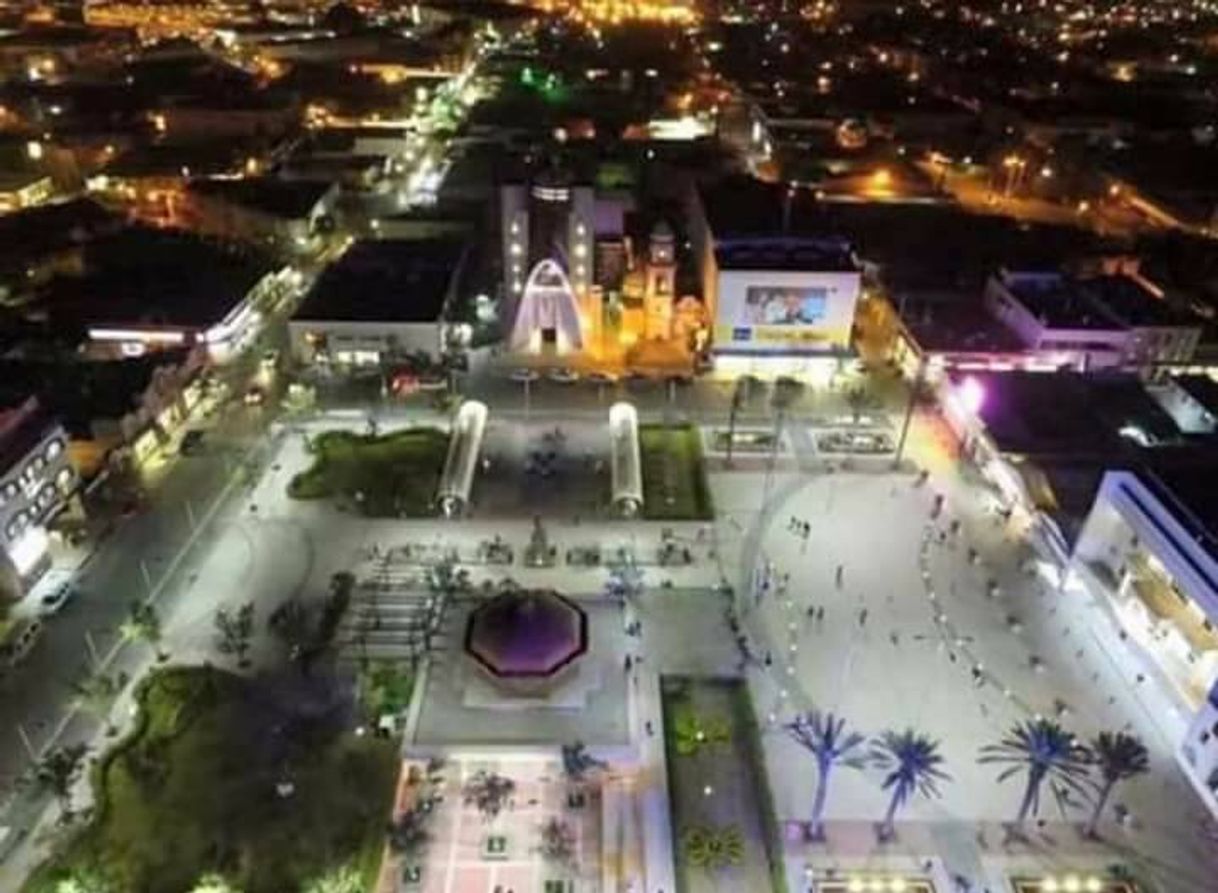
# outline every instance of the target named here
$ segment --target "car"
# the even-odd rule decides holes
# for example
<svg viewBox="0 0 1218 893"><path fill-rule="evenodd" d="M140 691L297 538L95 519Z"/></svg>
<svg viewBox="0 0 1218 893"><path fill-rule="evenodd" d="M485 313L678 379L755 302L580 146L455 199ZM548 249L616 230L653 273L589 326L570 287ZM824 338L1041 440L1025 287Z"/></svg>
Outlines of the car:
<svg viewBox="0 0 1218 893"><path fill-rule="evenodd" d="M261 358L261 365L263 369L269 370L274 368L277 364L279 357L279 351L275 349L268 349L263 354Z"/></svg>
<svg viewBox="0 0 1218 893"><path fill-rule="evenodd" d="M587 380L591 383L599 386L613 384L618 380L616 374L605 372L594 372L587 375Z"/></svg>
<svg viewBox="0 0 1218 893"><path fill-rule="evenodd" d="M38 619L19 621L10 628L9 634L0 646L0 666L7 668L13 668L20 664L28 655L40 637L42 629L42 624Z"/></svg>
<svg viewBox="0 0 1218 893"><path fill-rule="evenodd" d="M250 406L261 406L265 400L265 392L257 386L253 386L246 391L243 398L245 405Z"/></svg>
<svg viewBox="0 0 1218 893"><path fill-rule="evenodd" d="M189 455L198 451L202 444L205 435L204 431L197 429L188 430L183 436L179 448L180 455Z"/></svg>
<svg viewBox="0 0 1218 893"><path fill-rule="evenodd" d="M539 375L535 370L526 368L516 368L511 371L509 376L513 381L522 382L532 382L537 380Z"/></svg>
<svg viewBox="0 0 1218 893"><path fill-rule="evenodd" d="M42 596L39 602L39 612L41 616L50 616L57 613L77 596L77 591L70 583L64 582L48 593Z"/></svg>
<svg viewBox="0 0 1218 893"><path fill-rule="evenodd" d="M551 381L562 384L568 384L573 383L579 380L579 374L573 370L563 367L551 369L548 373L548 377Z"/></svg>

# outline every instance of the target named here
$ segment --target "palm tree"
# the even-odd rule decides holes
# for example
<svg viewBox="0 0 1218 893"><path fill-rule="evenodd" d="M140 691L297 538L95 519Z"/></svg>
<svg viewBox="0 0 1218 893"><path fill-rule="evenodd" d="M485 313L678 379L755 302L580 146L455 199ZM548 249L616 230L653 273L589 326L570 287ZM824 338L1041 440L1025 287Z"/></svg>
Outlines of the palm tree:
<svg viewBox="0 0 1218 893"><path fill-rule="evenodd" d="M96 870L87 867L72 869L70 873L55 883L52 889L54 893L113 893L116 889L103 874Z"/></svg>
<svg viewBox="0 0 1218 893"><path fill-rule="evenodd" d="M861 750L866 738L858 732L845 732L845 720L837 717L833 714L816 710L798 715L784 726L794 740L813 754L817 768L817 785L811 819L809 823L808 835L811 840L820 840L824 838L823 813L826 801L830 774L834 766L839 764L850 768L862 769L867 761Z"/></svg>
<svg viewBox="0 0 1218 893"><path fill-rule="evenodd" d="M891 797L880 831L881 839L888 840L895 836L894 822L896 813L915 793L927 798L939 797L938 783L951 777L939 768L943 761L938 741L909 729L902 731L887 731L873 742L870 756L872 763L887 772L881 788L891 791Z"/></svg>
<svg viewBox="0 0 1218 893"><path fill-rule="evenodd" d="M1030 815L1038 812L1041 785L1047 780L1055 794L1059 795L1067 788L1083 793L1090 760L1089 752L1078 743L1074 735L1065 731L1058 723L1047 719L1040 718L1017 724L1000 743L983 747L978 762L1003 765L1007 767L998 776L999 783L1022 771L1027 773L1025 792L1015 824L1021 826Z"/></svg>
<svg viewBox="0 0 1218 893"><path fill-rule="evenodd" d="M608 768L607 762L593 757L587 750L586 745L581 741L577 740L569 744L563 744L561 750L563 770L569 781L575 784L582 783L592 770L603 770Z"/></svg>
<svg viewBox="0 0 1218 893"><path fill-rule="evenodd" d="M1149 771L1149 756L1146 746L1135 736L1120 732L1102 732L1091 741L1091 753L1101 779L1095 783L1096 799L1093 812L1086 829L1087 837L1097 837L1098 824L1112 792L1119 783Z"/></svg>
<svg viewBox="0 0 1218 893"><path fill-rule="evenodd" d="M404 811L390 823L388 831L388 844L393 851L409 859L417 858L432 837L426 825L426 819L429 814L416 807Z"/></svg>
<svg viewBox="0 0 1218 893"><path fill-rule="evenodd" d="M108 720L114 702L128 682L128 675L121 671L116 677L103 674L92 675L73 684L73 699L77 708L92 714L99 719L104 721ZM107 734L114 734L115 726L107 721Z"/></svg>
<svg viewBox="0 0 1218 893"><path fill-rule="evenodd" d="M160 648L162 633L160 619L154 607L148 603L133 601L130 606L127 617L120 626L120 632L123 638L129 641L141 640L147 642L154 650L158 661L163 661L168 657Z"/></svg>

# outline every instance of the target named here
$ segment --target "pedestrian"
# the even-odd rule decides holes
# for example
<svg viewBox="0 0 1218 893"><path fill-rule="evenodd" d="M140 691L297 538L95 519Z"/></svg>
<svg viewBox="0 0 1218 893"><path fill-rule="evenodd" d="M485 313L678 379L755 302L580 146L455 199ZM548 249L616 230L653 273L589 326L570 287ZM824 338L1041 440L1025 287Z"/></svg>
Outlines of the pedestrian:
<svg viewBox="0 0 1218 893"><path fill-rule="evenodd" d="M649 721L646 721L645 725L645 729L648 736L653 738L654 734L653 722Z"/></svg>
<svg viewBox="0 0 1218 893"><path fill-rule="evenodd" d="M899 647L899 632L893 631L890 635L890 641L894 647Z"/></svg>
<svg viewBox="0 0 1218 893"><path fill-rule="evenodd" d="M818 623L823 622L825 610L824 606L819 606L817 609L817 619Z"/></svg>
<svg viewBox="0 0 1218 893"><path fill-rule="evenodd" d="M624 668L626 673L630 673L633 667L633 661L631 655L627 654L625 658L624 663Z"/></svg>
<svg viewBox="0 0 1218 893"><path fill-rule="evenodd" d="M764 663L767 668L772 666L773 661L771 652L767 651L764 659Z"/></svg>
<svg viewBox="0 0 1218 893"><path fill-rule="evenodd" d="M836 588L840 590L842 588L844 571L844 565L839 564L836 569L835 578L836 584Z"/></svg>
<svg viewBox="0 0 1218 893"><path fill-rule="evenodd" d="M859 617L859 624L860 628L864 628L869 614L869 610L865 607L860 610Z"/></svg>

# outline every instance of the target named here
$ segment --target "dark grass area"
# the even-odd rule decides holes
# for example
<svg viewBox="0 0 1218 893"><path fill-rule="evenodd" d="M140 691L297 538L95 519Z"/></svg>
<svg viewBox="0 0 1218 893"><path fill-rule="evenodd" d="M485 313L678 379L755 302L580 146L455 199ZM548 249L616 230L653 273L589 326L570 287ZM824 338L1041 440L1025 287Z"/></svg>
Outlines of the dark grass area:
<svg viewBox="0 0 1218 893"><path fill-rule="evenodd" d="M434 513L434 501L448 446L448 434L435 428L414 428L381 435L362 435L347 431L329 431L312 438L313 466L293 478L288 487L289 496L301 500L334 498L343 505L369 517L427 516Z"/></svg>
<svg viewBox="0 0 1218 893"><path fill-rule="evenodd" d="M689 864L681 841L686 830L715 819L710 815L703 815L701 785L711 781L721 786L724 778L736 778L740 791L752 792L738 801L728 803L730 819L747 832L752 816L742 815L745 810L754 811L759 841L746 834L746 855L750 846L763 850L756 856L765 862L771 893L788 893L783 862L781 835L766 774L760 734L747 687L743 680L666 676L661 679L662 707L670 805L674 837L677 893L706 888L704 871ZM684 710L691 710L704 721L727 720L730 728L726 742L710 745L692 756L678 756L675 718ZM726 876L711 879L710 889L728 889L743 878ZM712 769L717 762L720 773L717 779Z"/></svg>
<svg viewBox="0 0 1218 893"><path fill-rule="evenodd" d="M649 520L712 520L714 516L712 502L703 461L699 431L692 425L655 425L640 425L639 435L644 497L643 517Z"/></svg>
<svg viewBox="0 0 1218 893"><path fill-rule="evenodd" d="M295 893L312 879L342 865L356 865L370 878L377 866L399 766L395 741L347 733L350 704L327 683L302 678L273 681L250 680L210 668L182 668L157 671L142 684L138 697L142 713L130 735L97 763L92 780L99 800L94 817L26 884L26 893L51 893L61 879L79 870L95 871L124 893L183 893L207 872L218 872L244 893Z"/></svg>

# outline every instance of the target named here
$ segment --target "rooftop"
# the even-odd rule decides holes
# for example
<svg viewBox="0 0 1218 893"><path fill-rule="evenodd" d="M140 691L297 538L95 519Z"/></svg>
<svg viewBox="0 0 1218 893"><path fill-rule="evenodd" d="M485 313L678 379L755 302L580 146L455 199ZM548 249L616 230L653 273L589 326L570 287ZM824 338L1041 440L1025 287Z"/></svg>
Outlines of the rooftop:
<svg viewBox="0 0 1218 893"><path fill-rule="evenodd" d="M1076 286L1083 294L1099 304L1124 325L1132 327L1158 327L1200 325L1200 320L1155 294L1130 276L1110 275L1081 280Z"/></svg>
<svg viewBox="0 0 1218 893"><path fill-rule="evenodd" d="M715 256L721 270L777 270L831 272L859 272L859 267L848 246L842 239L816 239L775 236L767 238L715 240Z"/></svg>
<svg viewBox="0 0 1218 893"><path fill-rule="evenodd" d="M1136 467L1135 472L1140 480L1151 490L1210 556L1218 561L1218 486L1214 485L1218 477L1218 460L1212 448L1191 447L1164 451L1157 451Z"/></svg>
<svg viewBox="0 0 1218 893"><path fill-rule="evenodd" d="M1173 377L1169 380L1180 388L1190 397L1213 415L1218 416L1218 382L1207 375L1182 375Z"/></svg>
<svg viewBox="0 0 1218 893"><path fill-rule="evenodd" d="M423 240L357 241L342 257L323 272L295 314L295 320L372 322L435 322L440 318L467 251L465 239L436 238Z"/></svg>
<svg viewBox="0 0 1218 893"><path fill-rule="evenodd" d="M333 187L333 183L322 180L283 180L271 177L198 180L191 182L190 189L198 194L228 202L258 211L264 214L285 219L300 219L308 216Z"/></svg>
<svg viewBox="0 0 1218 893"><path fill-rule="evenodd" d="M0 402L25 399L29 394L36 394L41 404L58 418L72 437L92 438L92 423L97 420L118 419L135 410L159 367L180 365L186 359L187 350L167 350L141 357L114 361L80 362L0 360Z"/></svg>
<svg viewBox="0 0 1218 893"><path fill-rule="evenodd" d="M1024 307L1046 327L1057 329L1076 329L1109 330L1125 327L1106 314L1068 280L1058 276L1025 276L1015 275L1004 280L1005 287Z"/></svg>
<svg viewBox="0 0 1218 893"><path fill-rule="evenodd" d="M896 302L904 328L922 350L932 352L954 352L1016 353L1023 350L1024 344L1018 336L989 313L979 295L971 291L918 291L898 294Z"/></svg>
<svg viewBox="0 0 1218 893"><path fill-rule="evenodd" d="M33 447L37 445L54 425L54 421L42 407L36 397L29 397L18 404L0 408L0 474L5 472L23 459Z"/></svg>
<svg viewBox="0 0 1218 893"><path fill-rule="evenodd" d="M1073 372L1045 373L1016 371L968 373L965 377L976 380L984 397L978 413L999 452L1037 457L1106 459L1127 456L1145 442L1156 446L1180 442L1183 438L1175 424L1134 375L1084 375Z"/></svg>
<svg viewBox="0 0 1218 893"><path fill-rule="evenodd" d="M181 231L134 226L100 238L86 245L84 275L58 277L49 283L42 296L53 318L93 325L160 325L203 329L220 321L274 266L266 256L250 248Z"/></svg>

